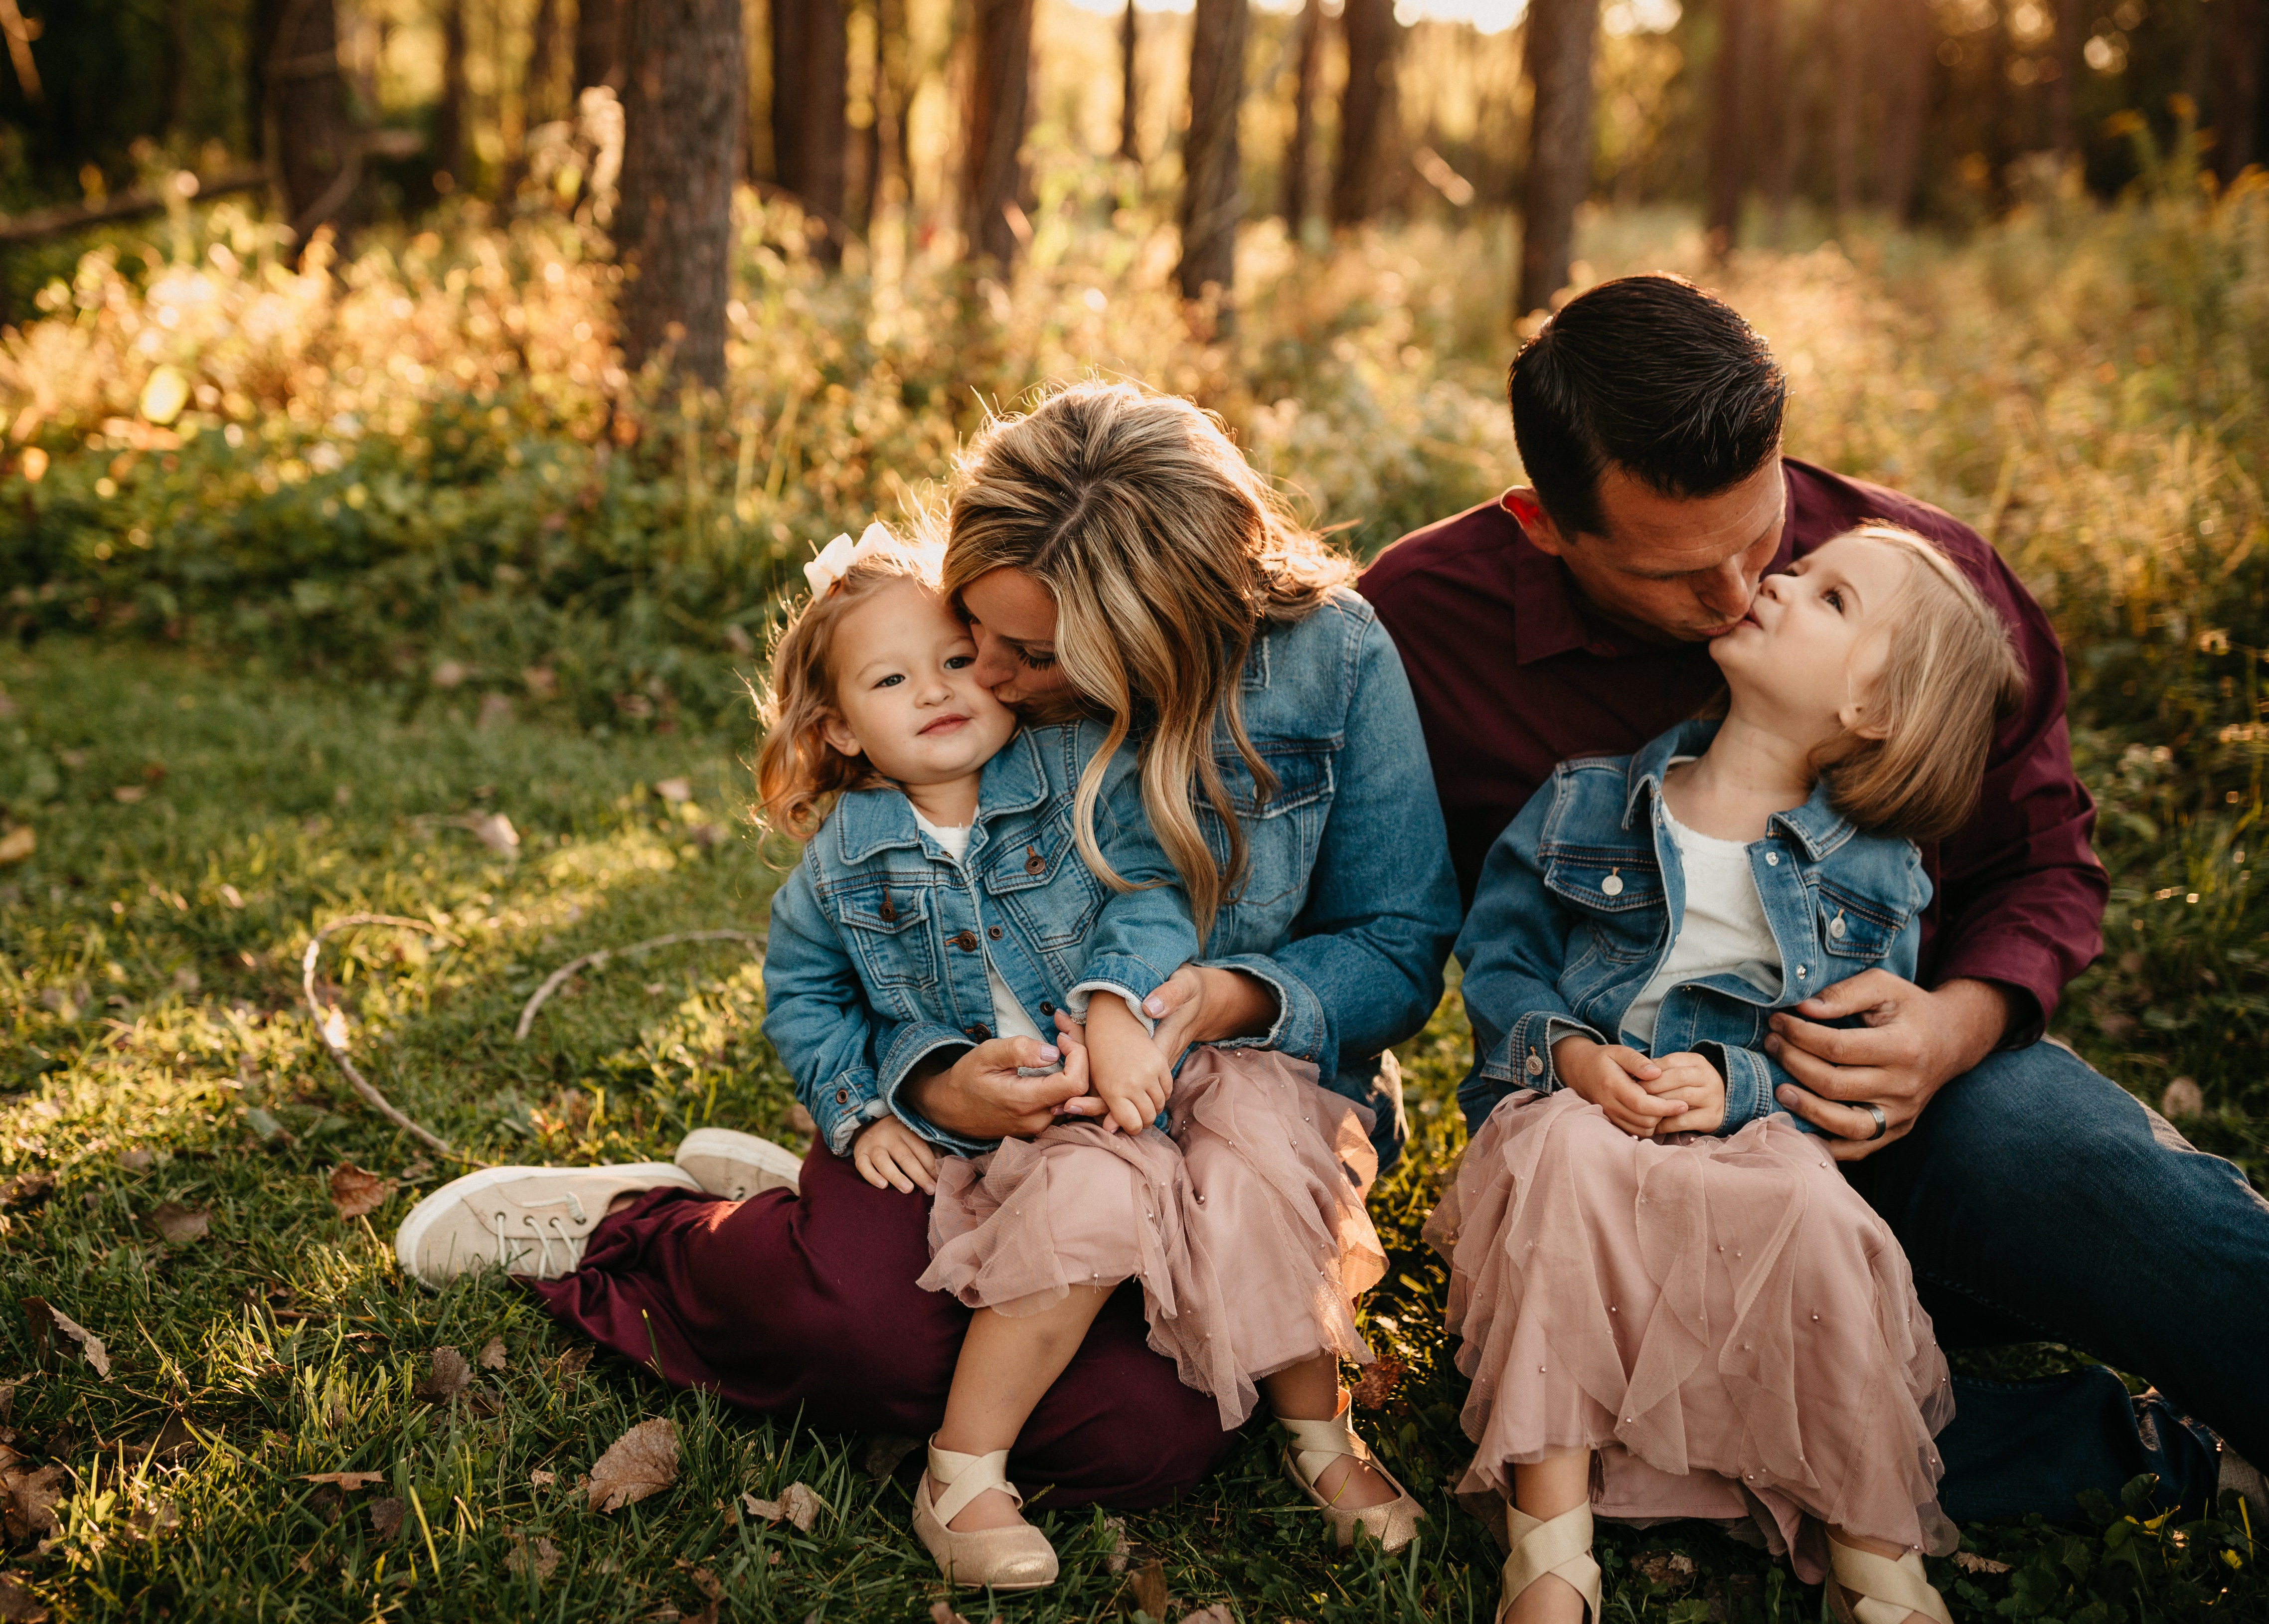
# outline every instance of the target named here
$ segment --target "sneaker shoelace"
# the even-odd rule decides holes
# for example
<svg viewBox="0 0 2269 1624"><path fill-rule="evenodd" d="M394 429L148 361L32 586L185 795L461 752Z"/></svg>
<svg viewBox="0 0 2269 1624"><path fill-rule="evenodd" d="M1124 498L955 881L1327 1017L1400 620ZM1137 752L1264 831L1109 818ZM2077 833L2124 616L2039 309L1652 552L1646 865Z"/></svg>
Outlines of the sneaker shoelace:
<svg viewBox="0 0 2269 1624"><path fill-rule="evenodd" d="M526 1240L509 1233L509 1215L503 1210L491 1210L491 1217L499 1264L509 1272L517 1259L533 1251L537 1259L536 1277L546 1280L578 1269L588 1239L588 1233L569 1233L570 1224L588 1231L590 1222L586 1210L573 1191L564 1196L573 1215L565 1219L556 1212L540 1218L531 1211L521 1214L521 1226L528 1232ZM551 1264L551 1248L558 1244L565 1257L565 1267L555 1272Z"/></svg>

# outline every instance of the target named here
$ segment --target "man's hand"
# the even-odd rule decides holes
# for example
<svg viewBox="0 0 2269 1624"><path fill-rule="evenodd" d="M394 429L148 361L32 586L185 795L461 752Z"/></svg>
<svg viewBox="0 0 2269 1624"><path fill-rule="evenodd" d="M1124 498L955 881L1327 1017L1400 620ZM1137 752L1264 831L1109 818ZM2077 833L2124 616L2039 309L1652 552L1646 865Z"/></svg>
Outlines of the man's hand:
<svg viewBox="0 0 2269 1624"><path fill-rule="evenodd" d="M1169 1065L1152 1037L1118 995L1106 993L1096 996L1089 1005L1085 1045L1073 1053L1084 1053L1090 1066L1092 1092L1106 1104L1112 1126L1138 1136L1163 1108L1174 1083Z"/></svg>
<svg viewBox="0 0 2269 1624"><path fill-rule="evenodd" d="M926 1193L935 1193L937 1155L930 1146L895 1118L883 1118L870 1123L859 1131L852 1145L854 1164L865 1180L876 1188L893 1188L910 1194L917 1185Z"/></svg>
<svg viewBox="0 0 2269 1624"><path fill-rule="evenodd" d="M1055 1045L1024 1037L990 1039L964 1052L950 1065L918 1069L905 1083L905 1094L914 1112L943 1130L973 1139L1031 1138L1049 1126L1066 1102L1088 1091L1083 1065L1078 1076L1068 1071L1046 1076L1019 1077L1016 1068L1048 1066L1062 1057Z"/></svg>
<svg viewBox="0 0 2269 1624"><path fill-rule="evenodd" d="M1652 1137L1665 1120L1689 1113L1689 1102L1676 1096L1656 1097L1649 1089L1665 1078L1665 1067L1626 1045L1602 1045L1588 1037L1576 1035L1560 1038L1552 1048L1554 1067L1563 1085L1603 1110L1615 1126L1637 1138ZM1713 1071L1704 1059L1703 1067Z"/></svg>
<svg viewBox="0 0 2269 1624"><path fill-rule="evenodd" d="M1171 1066L1190 1045L1267 1035L1281 1014L1276 993L1268 984L1243 971L1184 964L1144 1001L1145 1011L1158 1023L1153 1040Z"/></svg>
<svg viewBox="0 0 2269 1624"><path fill-rule="evenodd" d="M1676 1100L1685 1107L1681 1115L1659 1120L1653 1131L1656 1136L1689 1132L1712 1133L1725 1123L1726 1096L1725 1079L1705 1057L1696 1052L1679 1052L1657 1058L1658 1078L1644 1084L1646 1092L1659 1101Z"/></svg>
<svg viewBox="0 0 2269 1624"><path fill-rule="evenodd" d="M1860 1160L1907 1134L1939 1088L1973 1067L1999 1045L2010 1018L2011 994L1995 982L1956 978L1931 992L1881 970L1871 970L1824 989L1822 993L1772 1016L1765 1050L1804 1087L1781 1086L1778 1103L1834 1135L1827 1148L1837 1160ZM1816 1023L1858 1015L1865 1027L1842 1030ZM1879 1138L1874 1117L1863 1104L1880 1106L1887 1125Z"/></svg>

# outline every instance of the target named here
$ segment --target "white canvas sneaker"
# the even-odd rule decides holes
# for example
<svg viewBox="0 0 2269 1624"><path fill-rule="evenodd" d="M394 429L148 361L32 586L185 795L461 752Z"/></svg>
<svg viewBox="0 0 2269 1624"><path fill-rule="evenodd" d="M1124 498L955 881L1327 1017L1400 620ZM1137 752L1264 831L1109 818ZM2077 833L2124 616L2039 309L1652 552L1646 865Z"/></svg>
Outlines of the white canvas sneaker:
<svg viewBox="0 0 2269 1624"><path fill-rule="evenodd" d="M777 1143L739 1131L712 1127L697 1130L684 1137L675 1155L675 1164L697 1180L703 1190L713 1195L738 1201L774 1187L799 1191L802 1157Z"/></svg>
<svg viewBox="0 0 2269 1624"><path fill-rule="evenodd" d="M465 1175L436 1190L414 1207L396 1233L397 1257L405 1273L430 1286L440 1286L457 1276L490 1266L548 1281L578 1268L588 1239L616 1197L664 1186L698 1190L697 1180L674 1165L657 1163L575 1168L500 1167Z"/></svg>

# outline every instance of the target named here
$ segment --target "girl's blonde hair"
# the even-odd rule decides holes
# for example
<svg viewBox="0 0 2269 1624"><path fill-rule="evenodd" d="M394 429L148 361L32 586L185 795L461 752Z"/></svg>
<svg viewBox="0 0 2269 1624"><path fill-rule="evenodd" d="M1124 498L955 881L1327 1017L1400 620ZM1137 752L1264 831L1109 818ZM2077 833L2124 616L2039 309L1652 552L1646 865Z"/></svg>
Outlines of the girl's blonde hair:
<svg viewBox="0 0 2269 1624"><path fill-rule="evenodd" d="M892 546L870 551L837 579L792 610L774 639L769 674L758 699L759 725L764 732L756 766L759 815L771 829L800 842L811 839L841 794L887 783L864 756L846 757L826 740L823 728L836 711L833 661L838 627L849 610L890 582L910 579L937 590L935 550L894 539Z"/></svg>
<svg viewBox="0 0 2269 1624"><path fill-rule="evenodd" d="M1864 830L1925 841L1945 838L1965 823L1979 796L1997 722L2022 703L2028 682L2003 620L1977 587L1941 549L1915 531L1874 520L1844 534L1901 548L1914 559L1886 617L1892 628L1887 662L1874 682L1869 707L1887 730L1880 740L1848 734L1818 761L1836 809Z"/></svg>
<svg viewBox="0 0 2269 1624"><path fill-rule="evenodd" d="M1217 729L1245 764L1260 803L1275 793L1278 782L1245 734L1239 701L1243 666L1262 624L1300 621L1354 575L1354 565L1296 520L1288 503L1242 454L1216 417L1187 402L1133 384L1090 381L1060 388L1026 414L988 422L964 456L950 503L943 587L951 595L994 569L1014 568L1044 583L1057 604L1056 652L1078 695L1111 720L1106 739L1082 771L1075 801L1075 841L1090 869L1114 890L1130 889L1104 859L1094 833L1094 807L1109 761L1142 714L1141 793L1153 831L1181 877L1201 942L1243 875L1247 843L1212 749ZM1225 861L1208 849L1197 807L1211 808L1228 834Z"/></svg>

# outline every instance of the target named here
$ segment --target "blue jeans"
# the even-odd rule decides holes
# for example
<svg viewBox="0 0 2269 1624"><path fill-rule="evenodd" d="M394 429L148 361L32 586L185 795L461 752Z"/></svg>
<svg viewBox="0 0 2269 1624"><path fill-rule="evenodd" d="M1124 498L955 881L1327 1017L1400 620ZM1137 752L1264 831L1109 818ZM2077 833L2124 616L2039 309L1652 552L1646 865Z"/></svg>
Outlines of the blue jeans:
<svg viewBox="0 0 2269 1624"><path fill-rule="evenodd" d="M2269 1461L2269 1385L2262 1381L2262 1350L2269 1346L2269 1205L2231 1163L2195 1151L2166 1121L2064 1048L2046 1042L1996 1054L1939 1092L1907 1138L1854 1167L1854 1182L1899 1237L1944 1347L2059 1341L2155 1384L2154 1394L2131 1403L2117 1380L2101 1369L2029 1384L1957 1380L1956 1416L1939 1442L1947 1465L1942 1504L1957 1521L2040 1514L2069 1521L2076 1495L2093 1487L2111 1495L2139 1472L2161 1475L2161 1504L2209 1505L2219 1465L2215 1431L2251 1462Z"/></svg>

